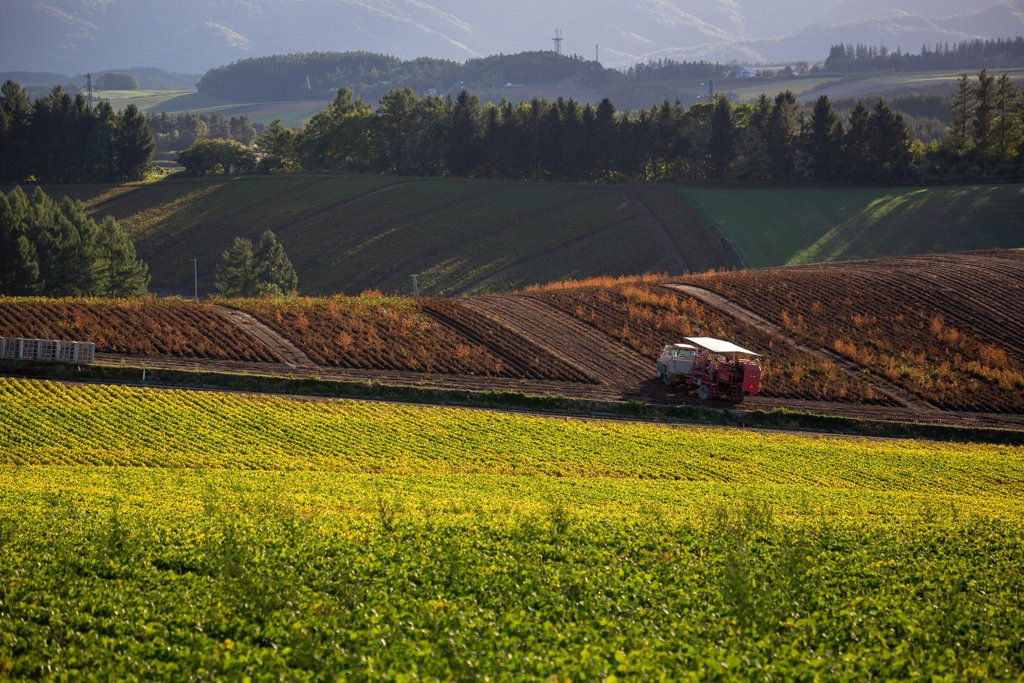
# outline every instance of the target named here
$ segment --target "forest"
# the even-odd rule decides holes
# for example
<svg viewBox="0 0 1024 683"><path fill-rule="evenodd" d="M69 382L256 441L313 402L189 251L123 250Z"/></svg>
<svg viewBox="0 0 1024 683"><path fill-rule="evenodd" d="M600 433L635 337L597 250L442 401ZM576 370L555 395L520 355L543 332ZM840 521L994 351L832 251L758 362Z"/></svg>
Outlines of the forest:
<svg viewBox="0 0 1024 683"><path fill-rule="evenodd" d="M134 181L142 179L149 173L155 148L153 137L145 118L135 105L128 105L122 112L115 112L107 101L90 107L81 92L73 97L61 86L54 86L47 96L31 101L24 87L8 79L0 88L0 157L4 162L0 167L0 183L15 183L33 179L38 182L59 183Z"/></svg>
<svg viewBox="0 0 1024 683"><path fill-rule="evenodd" d="M298 168L402 174L591 182L680 182L762 184L868 183L883 184L1019 175L1024 151L1021 115L1022 93L1005 74L999 79L983 70L974 80L964 74L948 107L949 135L926 144L912 138L903 118L884 98L856 102L844 117L824 94L805 112L789 90L770 98L763 95L754 103L732 104L726 96L685 108L679 101L636 111L619 111L607 97L596 107L562 99L483 104L464 90L456 98L418 97L411 89L391 90L374 110L343 87L332 104L295 132L276 123L260 133L255 144L264 169ZM209 170L190 165L187 154L180 160L190 172L203 173ZM922 100L920 109L936 115L935 102Z"/></svg>
<svg viewBox="0 0 1024 683"><path fill-rule="evenodd" d="M892 52L884 45L876 46L845 44L838 44L831 46L829 55L825 61L824 70L828 73L850 73L870 71L925 71L949 69L954 70L1003 69L1024 67L1024 36L1010 39L975 40L922 46L919 54L904 53L900 48Z"/></svg>
<svg viewBox="0 0 1024 683"><path fill-rule="evenodd" d="M585 59L579 55L563 56L550 51L534 51L508 55L495 55L459 63L447 60L426 58L404 61L394 57L369 52L317 53L278 55L242 60L207 71L197 83L199 93L239 101L332 100L340 87L348 87L356 96L372 103L394 89L410 88L419 94L454 92L464 88L475 91L527 84L567 82L578 92L606 92L623 106L637 106L632 97L637 94L645 104L653 101L648 95L652 83L684 79L726 78L735 68L717 63L661 60L638 64L624 71L601 67L599 62Z"/></svg>

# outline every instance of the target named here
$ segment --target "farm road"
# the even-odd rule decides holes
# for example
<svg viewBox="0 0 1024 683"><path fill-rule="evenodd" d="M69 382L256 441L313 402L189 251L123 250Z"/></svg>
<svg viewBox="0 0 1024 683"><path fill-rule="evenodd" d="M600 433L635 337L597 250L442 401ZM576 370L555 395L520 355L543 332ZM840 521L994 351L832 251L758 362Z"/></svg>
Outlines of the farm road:
<svg viewBox="0 0 1024 683"><path fill-rule="evenodd" d="M300 220L280 228L275 235L279 235L287 231L301 226L347 206L357 203L374 196L409 184L412 181L406 181L381 188L362 194L306 217Z"/></svg>
<svg viewBox="0 0 1024 683"><path fill-rule="evenodd" d="M314 366L312 360L290 341L246 312L215 304L214 309L228 321L237 326L244 332L266 344L274 353L280 357L283 363L291 367Z"/></svg>
<svg viewBox="0 0 1024 683"><path fill-rule="evenodd" d="M806 345L781 327L718 294L695 286L676 284L666 284L665 287L686 294L735 317L783 339L800 350L832 363L839 369L857 380L869 384L876 390L889 396L902 407L917 413L928 413L941 412L940 409L923 402L909 394L899 387L875 375L863 376L855 365L839 355L826 349Z"/></svg>
<svg viewBox="0 0 1024 683"><path fill-rule="evenodd" d="M640 199L635 190L631 189L624 192L626 197L639 213L642 220L648 225L655 237L660 243L667 257L673 262L678 274L683 274L689 272L688 264L679 249L662 223L655 217L653 213Z"/></svg>

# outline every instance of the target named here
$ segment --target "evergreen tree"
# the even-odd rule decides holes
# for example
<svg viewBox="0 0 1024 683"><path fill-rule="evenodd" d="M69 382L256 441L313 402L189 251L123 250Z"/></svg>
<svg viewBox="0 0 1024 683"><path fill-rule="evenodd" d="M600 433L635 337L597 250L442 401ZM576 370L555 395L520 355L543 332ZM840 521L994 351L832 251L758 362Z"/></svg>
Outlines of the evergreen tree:
<svg viewBox="0 0 1024 683"><path fill-rule="evenodd" d="M956 83L956 89L952 94L952 102L951 106L952 124L947 142L954 152L962 156L966 154L970 148L970 130L975 104L973 88L967 74L963 72Z"/></svg>
<svg viewBox="0 0 1024 683"><path fill-rule="evenodd" d="M997 81L996 100L996 113L997 121L994 133L995 139L995 152L1000 163L1012 164L1017 154L1017 149L1024 141L1021 134L1024 129L1024 100L1020 91L1010 78L1005 72Z"/></svg>
<svg viewBox="0 0 1024 683"><path fill-rule="evenodd" d="M261 237L260 244L254 255L255 287L255 294L260 295L268 294L276 296L288 295L296 291L298 279L293 267L284 250L272 231L266 230Z"/></svg>
<svg viewBox="0 0 1024 683"><path fill-rule="evenodd" d="M883 182L900 182L906 180L911 174L913 159L909 134L902 116L891 108L884 98L879 98L869 118L868 127L868 158L873 170L873 179Z"/></svg>
<svg viewBox="0 0 1024 683"><path fill-rule="evenodd" d="M150 278L147 265L137 258L133 243L117 224L113 217L107 215L96 234L96 255L97 294L101 296L116 297L142 296L146 294Z"/></svg>
<svg viewBox="0 0 1024 683"><path fill-rule="evenodd" d="M276 118L257 135L253 148L265 155L258 162L258 169L264 172L282 169L288 169L295 166L295 152L294 147L295 139L293 131L283 126L281 120Z"/></svg>
<svg viewBox="0 0 1024 683"><path fill-rule="evenodd" d="M289 259L271 231L267 230L263 233L258 249L254 252L250 240L236 236L233 246L222 254L224 263L218 270L215 282L217 288L224 296L235 297L248 297L262 295L282 296L294 292L297 286L297 277Z"/></svg>
<svg viewBox="0 0 1024 683"><path fill-rule="evenodd" d="M87 154L89 169L86 174L88 180L106 182L114 180L118 176L117 157L117 115L108 101L101 101L93 111L93 119L91 129L87 139Z"/></svg>
<svg viewBox="0 0 1024 683"><path fill-rule="evenodd" d="M712 166L716 176L723 181L727 179L729 165L732 161L734 150L735 125L732 116L732 106L725 94L716 96L714 112L712 116L711 127L710 154Z"/></svg>
<svg viewBox="0 0 1024 683"><path fill-rule="evenodd" d="M7 197L0 191L0 294L9 295L36 295L42 287L35 247L29 240L28 219L28 200L20 188L16 187Z"/></svg>
<svg viewBox="0 0 1024 683"><path fill-rule="evenodd" d="M32 103L27 94L26 90L12 80L7 80L0 88L0 160L0 182L21 182L31 173L28 171L31 140L30 124L32 108Z"/></svg>
<svg viewBox="0 0 1024 683"><path fill-rule="evenodd" d="M247 146L251 145L258 133L252 125L248 113L243 115L231 118L229 123L230 131L230 138L242 144Z"/></svg>
<svg viewBox="0 0 1024 683"><path fill-rule="evenodd" d="M994 76L988 74L986 68L977 74L978 80L972 87L972 94L974 102L973 116L970 131L971 139L978 159L986 168L993 154L994 130L996 123L996 86Z"/></svg>
<svg viewBox="0 0 1024 683"><path fill-rule="evenodd" d="M155 147L155 142L145 118L134 104L129 104L122 113L118 122L116 143L118 172L120 178L131 181L141 180L150 170Z"/></svg>
<svg viewBox="0 0 1024 683"><path fill-rule="evenodd" d="M870 112L863 101L859 101L850 114L846 135L844 139L844 157L846 165L845 177L855 182L863 182L869 180L871 176L870 143Z"/></svg>
<svg viewBox="0 0 1024 683"><path fill-rule="evenodd" d="M236 236L233 246L222 254L223 265L218 269L215 280L215 286L224 296L233 297L250 297L256 292L255 269L251 240Z"/></svg>
<svg viewBox="0 0 1024 683"><path fill-rule="evenodd" d="M796 139L800 129L796 99L793 93L787 90L778 94L775 99L774 106L768 119L768 149L772 165L772 175L776 180L787 181L791 180L793 176L796 146Z"/></svg>
<svg viewBox="0 0 1024 683"><path fill-rule="evenodd" d="M806 149L816 179L831 183L840 175L842 158L843 132L842 122L827 95L821 95L816 99L811 117L810 126Z"/></svg>
<svg viewBox="0 0 1024 683"><path fill-rule="evenodd" d="M449 123L449 136L447 158L447 168L453 175L466 177L471 175L479 160L479 123L480 107L479 98L462 90L450 106ZM534 129L539 128L539 114Z"/></svg>
<svg viewBox="0 0 1024 683"><path fill-rule="evenodd" d="M45 294L52 296L68 296L89 294L95 291L96 282L94 249L97 229L95 223L86 216L83 205L66 197L56 205L41 189L37 188L29 204L29 210L33 220L34 242L36 246L41 276L45 283Z"/></svg>

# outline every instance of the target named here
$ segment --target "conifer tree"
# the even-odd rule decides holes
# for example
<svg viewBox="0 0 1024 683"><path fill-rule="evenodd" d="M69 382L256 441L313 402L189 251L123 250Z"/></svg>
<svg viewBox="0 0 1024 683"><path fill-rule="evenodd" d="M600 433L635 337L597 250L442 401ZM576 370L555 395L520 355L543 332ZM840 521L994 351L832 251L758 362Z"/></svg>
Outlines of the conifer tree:
<svg viewBox="0 0 1024 683"><path fill-rule="evenodd" d="M251 241L241 237L236 237L232 247L221 255L225 263L218 269L215 281L215 286L224 296L233 297L248 297L253 295L255 291L255 267Z"/></svg>
<svg viewBox="0 0 1024 683"><path fill-rule="evenodd" d="M107 216L97 231L95 252L96 260L97 294L101 296L116 297L142 296L146 294L150 278L147 265L137 258L133 243L121 229L112 216Z"/></svg>
<svg viewBox="0 0 1024 683"><path fill-rule="evenodd" d="M279 296L288 295L295 291L298 280L290 261L273 233L269 229L262 234L259 246L254 253L250 240L236 236L233 246L222 254L224 262L218 271L215 283L219 292L228 297L247 297L265 295Z"/></svg>
<svg viewBox="0 0 1024 683"><path fill-rule="evenodd" d="M259 246L254 255L255 285L257 295L270 294L276 296L292 294L297 288L298 279L293 267L284 250L272 231L267 230L263 233Z"/></svg>
<svg viewBox="0 0 1024 683"><path fill-rule="evenodd" d="M27 220L28 216L28 199L18 186L7 197L0 191L0 294L11 295L32 295L38 293L42 285L35 248L29 239Z"/></svg>
<svg viewBox="0 0 1024 683"><path fill-rule="evenodd" d="M842 122L827 95L821 95L815 102L811 117L809 134L807 142L807 152L814 170L816 179L828 182L835 180L840 173L843 132Z"/></svg>
<svg viewBox="0 0 1024 683"><path fill-rule="evenodd" d="M141 180L149 172L155 148L155 142L145 118L134 104L129 104L122 113L117 128L117 161L119 176L124 179L131 181Z"/></svg>

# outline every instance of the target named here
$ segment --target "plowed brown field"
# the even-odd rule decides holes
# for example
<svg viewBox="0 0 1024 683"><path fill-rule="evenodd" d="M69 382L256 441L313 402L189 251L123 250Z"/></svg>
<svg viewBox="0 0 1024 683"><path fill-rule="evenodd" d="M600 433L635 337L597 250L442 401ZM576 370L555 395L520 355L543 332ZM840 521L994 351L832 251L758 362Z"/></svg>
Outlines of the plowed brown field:
<svg viewBox="0 0 1024 683"><path fill-rule="evenodd" d="M1024 250L928 256L755 271L737 271L684 276L672 280L696 288L683 292L654 276L553 284L519 293L450 299L355 298L218 301L249 316L231 316L227 310L185 301L129 301L0 299L0 334L97 341L100 362L240 372L378 381L397 385L557 394L586 399L643 399L658 402L700 403L690 394L665 387L655 376L654 361L663 345L689 335L726 338L765 355L764 393L743 403L745 409L785 408L866 418L1024 428Z"/></svg>
<svg viewBox="0 0 1024 683"><path fill-rule="evenodd" d="M759 314L805 342L834 351L869 373L876 373L923 400L943 409L1024 413L1024 252L1014 250L912 257L787 268L687 276L679 281L712 291Z"/></svg>
<svg viewBox="0 0 1024 683"><path fill-rule="evenodd" d="M267 362L279 362L280 358L268 347L219 315L212 305L174 299L137 299L133 300L0 298L0 336L94 342L98 352L131 354L155 357L168 356L188 358Z"/></svg>

